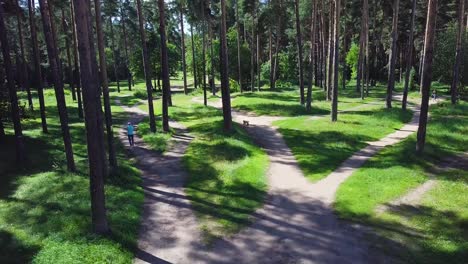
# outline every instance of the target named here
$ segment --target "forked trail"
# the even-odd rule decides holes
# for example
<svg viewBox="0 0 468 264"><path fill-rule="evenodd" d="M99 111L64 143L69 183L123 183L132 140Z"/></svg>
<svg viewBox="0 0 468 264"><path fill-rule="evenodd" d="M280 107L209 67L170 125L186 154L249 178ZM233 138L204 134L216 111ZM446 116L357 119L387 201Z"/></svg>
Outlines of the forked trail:
<svg viewBox="0 0 468 264"><path fill-rule="evenodd" d="M246 129L254 140L268 153L270 166L267 172L269 189L264 206L255 212L252 217L252 224L232 237L220 240L208 247L201 244L200 233L188 199L185 195L183 188L186 175L180 166L180 159L190 140L183 140L164 155L157 155L143 147L131 150L138 160L143 172L145 195L145 206L139 242L139 250L137 262L162 263L365 263L383 262L382 256L376 253L363 237L365 232L339 220L333 211L332 205L337 188L358 168L385 146L398 143L416 131L419 117L419 109L414 109L413 119L401 129L378 141L369 143L367 147L357 152L326 178L314 184L309 182L301 171L296 160L280 134L271 124L280 117L256 116L241 112L233 111L233 119L240 123L247 119L251 125ZM211 106L221 108L220 102L213 102ZM135 118L142 118L142 113L134 113ZM128 112L139 112L133 108L126 108ZM123 131L120 139L125 140L125 135ZM142 143L137 139L137 145Z"/></svg>

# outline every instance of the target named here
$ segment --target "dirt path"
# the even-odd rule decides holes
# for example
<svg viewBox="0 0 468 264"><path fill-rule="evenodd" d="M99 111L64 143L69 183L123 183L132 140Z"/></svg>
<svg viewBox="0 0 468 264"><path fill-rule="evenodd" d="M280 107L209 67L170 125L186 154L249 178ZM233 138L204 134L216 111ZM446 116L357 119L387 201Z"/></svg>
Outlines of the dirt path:
<svg viewBox="0 0 468 264"><path fill-rule="evenodd" d="M181 159L192 138L183 126L174 122L170 122L170 126L176 130L170 149L163 154L156 153L147 146L137 134L135 138L135 147L129 147L125 128L126 123L121 126L123 127L119 132L119 138L131 154L136 158L138 167L141 171L145 196L143 208L143 212L138 242L138 250L135 263L167 263L166 261L173 263L191 263L188 251L202 245L200 233L196 218L191 209L191 205L184 191L184 185L187 175L181 165ZM115 101L130 115L129 121L137 125L147 114L136 106L128 107L121 105L119 101Z"/></svg>

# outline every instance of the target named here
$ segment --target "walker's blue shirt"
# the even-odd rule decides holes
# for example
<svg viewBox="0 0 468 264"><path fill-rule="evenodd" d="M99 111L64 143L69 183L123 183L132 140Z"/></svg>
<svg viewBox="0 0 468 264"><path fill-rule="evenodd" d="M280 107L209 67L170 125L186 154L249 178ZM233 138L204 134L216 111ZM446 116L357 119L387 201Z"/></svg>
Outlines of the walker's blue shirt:
<svg viewBox="0 0 468 264"><path fill-rule="evenodd" d="M133 125L128 125L127 127L127 131L128 135L134 135L134 129Z"/></svg>

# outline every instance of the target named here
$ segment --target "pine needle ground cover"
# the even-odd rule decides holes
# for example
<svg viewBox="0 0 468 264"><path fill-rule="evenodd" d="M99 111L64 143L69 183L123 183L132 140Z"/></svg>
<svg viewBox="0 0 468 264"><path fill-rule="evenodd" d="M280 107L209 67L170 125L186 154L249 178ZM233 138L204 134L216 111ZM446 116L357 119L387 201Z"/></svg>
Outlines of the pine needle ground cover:
<svg viewBox="0 0 468 264"><path fill-rule="evenodd" d="M411 189L421 184L427 180L429 170L443 159L468 150L468 105L465 101L456 106L446 103L431 108L431 117L428 125L427 143L424 155L416 155L415 151L416 139L415 135L396 145L386 148L352 175L338 190L335 208L341 217L370 225L376 229L382 237L391 239L399 245L396 249L392 247L388 248L388 243L382 243L382 248L387 248L387 253L401 258L412 263L463 263L468 257L468 175L466 171L452 170L436 175L437 183L436 187L423 195L421 203L414 206L398 206L382 214L375 213L377 206L387 203L405 194Z"/></svg>
<svg viewBox="0 0 468 264"><path fill-rule="evenodd" d="M98 237L92 234L87 155L84 122L78 119L76 103L72 102L70 93L66 93L72 139L77 167L77 173L66 173L64 151L54 93L51 89L45 91L49 129L50 133L46 135L42 134L38 109L39 103L35 101L36 110L30 114L30 118L23 120L23 125L29 157L29 161L18 170L12 169L14 162L14 139L10 135L0 149L0 227L0 263L26 263L31 261L35 263L103 263L111 259L116 263L128 263L132 261L137 237L143 194L140 184L139 172L125 155L121 145L117 144L119 173L106 180L106 201L108 217L113 234L107 237ZM114 108L115 116L124 116L120 109ZM7 133L12 136L12 128L7 126Z"/></svg>

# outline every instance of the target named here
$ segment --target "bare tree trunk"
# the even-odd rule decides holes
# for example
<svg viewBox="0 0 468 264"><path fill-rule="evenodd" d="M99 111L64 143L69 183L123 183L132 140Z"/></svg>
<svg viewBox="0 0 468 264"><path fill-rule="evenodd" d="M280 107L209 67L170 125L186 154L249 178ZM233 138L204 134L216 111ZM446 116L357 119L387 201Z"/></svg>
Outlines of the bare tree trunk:
<svg viewBox="0 0 468 264"><path fill-rule="evenodd" d="M184 22L184 18L183 7L181 7L180 10L180 17L181 37L181 46L182 58L183 76L184 94L188 95L187 82L187 73L186 60L185 41Z"/></svg>
<svg viewBox="0 0 468 264"><path fill-rule="evenodd" d="M17 17L18 36L20 47L21 62L20 65L22 70L21 85L26 89L28 101L28 105L29 109L33 110L33 103L30 86L29 69L27 65L24 46L24 41L23 37L21 13L21 15L17 13L16 19Z"/></svg>
<svg viewBox="0 0 468 264"><path fill-rule="evenodd" d="M204 105L207 106L207 96L206 77L206 28L205 30L206 25L204 21L202 27L203 27L202 32L203 36L202 41L202 53L203 75L203 80L202 80L204 99Z"/></svg>
<svg viewBox="0 0 468 264"><path fill-rule="evenodd" d="M164 132L169 132L169 117L168 112L169 98L170 88L169 71L168 56L166 35L165 16L165 11L164 0L158 0L159 18L160 25L159 26L159 30L161 41L161 57L162 79L163 88L162 109L162 124Z"/></svg>
<svg viewBox="0 0 468 264"><path fill-rule="evenodd" d="M238 69L239 82L240 90L241 94L243 91L242 85L243 83L242 76L242 72L241 49L240 39L241 33L240 25L239 10L239 0L236 0L236 15L237 37L237 41ZM270 32L270 40L271 38L271 30Z"/></svg>
<svg viewBox="0 0 468 264"><path fill-rule="evenodd" d="M334 23L334 37L333 44L334 48L333 57L334 55L333 64L333 81L332 98L332 102L331 119L334 123L337 121L338 109L338 99L339 77L338 79L339 71L339 52L340 22L341 0L335 0Z"/></svg>
<svg viewBox="0 0 468 264"><path fill-rule="evenodd" d="M312 83L314 72L314 49L316 42L315 37L316 39L316 31L317 9L317 0L314 0L312 4L313 4L313 10L311 24L311 41L310 54L311 52L310 61L309 82L308 86L307 95L306 109L307 111L311 111L312 94L312 87L313 87Z"/></svg>
<svg viewBox="0 0 468 264"><path fill-rule="evenodd" d="M333 87L333 69L334 53L334 36L333 38L334 23L333 18L334 20L334 6L333 1L330 1L330 11L329 18L330 16L329 31L329 35L328 56L328 68L327 79L328 77L327 84L327 100L331 100L332 98L331 94Z"/></svg>
<svg viewBox="0 0 468 264"><path fill-rule="evenodd" d="M190 26L191 37L192 55L192 61L194 80L194 88L197 89L198 87L198 81L196 65L196 61L195 46L193 28L191 24Z"/></svg>
<svg viewBox="0 0 468 264"><path fill-rule="evenodd" d="M128 90L131 91L132 87L132 76L131 72L129 68L129 61L128 48L128 44L126 28L125 18L122 8L121 11L121 16L123 35L124 45L125 57L125 61L127 72Z"/></svg>
<svg viewBox="0 0 468 264"><path fill-rule="evenodd" d="M398 28L399 6L399 0L394 0L393 5L393 14L392 31L391 35L392 41L391 47L389 67L388 82L386 100L386 104L387 108L392 108L392 103L393 91L395 87L395 73L397 53Z"/></svg>
<svg viewBox="0 0 468 264"><path fill-rule="evenodd" d="M79 75L80 75L79 71L78 50L78 46L76 34L76 30L75 19L73 1L70 1L71 18L72 22L73 47L74 66L73 77L73 81L76 85L77 102L78 106L78 116L81 120L83 117L82 93L81 90L81 83Z"/></svg>
<svg viewBox="0 0 468 264"><path fill-rule="evenodd" d="M150 67L149 54L147 49L146 36L144 25L144 19L142 11L141 0L136 0L138 17L139 21L139 28L142 44L142 52L144 68L148 98L149 115L150 121L150 128L151 132L156 133L156 127L154 111L152 91L153 89L151 81L151 71Z"/></svg>
<svg viewBox="0 0 468 264"><path fill-rule="evenodd" d="M261 59L260 50L260 35L258 32L256 35L257 43L256 48L257 46L257 53L256 51L257 57L256 59L257 63L257 90L259 93L260 89L261 81L260 77L261 67L260 57Z"/></svg>
<svg viewBox="0 0 468 264"><path fill-rule="evenodd" d="M254 45L255 39L255 15L252 15L252 23L251 48L250 46L251 52L251 92L254 92L255 80L255 43Z"/></svg>
<svg viewBox="0 0 468 264"><path fill-rule="evenodd" d="M406 111L407 105L407 101L409 86L411 71L412 70L413 58L414 31L417 0L413 0L412 7L412 11L411 22L409 38L408 47L407 59L407 63L405 79L404 94L403 92L402 109Z"/></svg>
<svg viewBox="0 0 468 264"><path fill-rule="evenodd" d="M107 137L108 149L108 153L109 165L112 173L116 172L117 168L117 162L114 143L114 136L112 124L112 115L110 102L108 80L106 59L104 38L102 22L101 17L101 4L99 0L94 0L95 10L95 18L97 38L98 48L99 53L100 79L102 86L102 92L104 101L105 119Z"/></svg>
<svg viewBox="0 0 468 264"><path fill-rule="evenodd" d="M14 77L10 55L10 49L7 36L8 36L4 20L5 14L4 10L2 5L0 3L0 41L3 57L3 62L5 70L10 101L11 107L11 117L13 122L15 137L16 157L17 165L19 166L24 165L24 161L26 160L26 151L22 131L18 102L17 94L14 83ZM2 126L3 129L3 123Z"/></svg>
<svg viewBox="0 0 468 264"><path fill-rule="evenodd" d="M429 0L427 18L425 38L424 61L423 75L424 79L423 80L421 108L419 122L419 126L417 134L417 140L416 151L421 154L424 150L426 138L426 131L428 118L429 102L430 90L432 78L432 70L433 52L435 39L435 35L437 14L437 8L438 0Z"/></svg>
<svg viewBox="0 0 468 264"><path fill-rule="evenodd" d="M30 27L30 31L32 43L33 55L34 60L36 77L38 81L38 86L37 86L40 111L42 130L43 133L48 133L45 109L45 104L43 92L42 75L42 71L40 62L40 58L36 27L35 20L35 10L34 12L35 5L34 0L28 0L29 21Z"/></svg>
<svg viewBox="0 0 468 264"><path fill-rule="evenodd" d="M114 32L113 27L112 17L109 17L109 21L110 33L111 43L114 60L113 61L113 67L114 75L116 82L117 88L117 92L120 93L120 83L117 70L118 64L117 52L115 44Z"/></svg>
<svg viewBox="0 0 468 264"><path fill-rule="evenodd" d="M210 47L210 58L211 62L210 73L209 83L212 93L213 97L216 93L215 82L215 75L214 48L213 42L214 38L214 36L212 26L210 21L209 26L209 35L210 41L209 39Z"/></svg>
<svg viewBox="0 0 468 264"><path fill-rule="evenodd" d="M100 92L97 68L98 68L94 48L94 44L93 27L90 16L91 10L89 0L73 0L78 44L79 49L81 82L83 89L83 93L88 152L89 163L90 185L92 220L94 231L99 234L105 234L110 232L106 216L104 185L105 158L104 139L103 123L102 121Z"/></svg>
<svg viewBox="0 0 468 264"><path fill-rule="evenodd" d="M368 7L368 0L363 0L362 13L361 25L360 40L360 47L358 65L358 72L356 86L356 92L360 92L362 100L364 97L364 85L361 85L361 82L365 83L365 78L366 66L366 43L368 36L368 30L367 32L369 12Z"/></svg>
<svg viewBox="0 0 468 264"><path fill-rule="evenodd" d="M39 0L42 17L44 32L51 70L53 75L55 92L57 104L60 120L63 139L64 143L67 162L67 167L69 171L75 171L76 169L74 158L70 132L68 122L68 117L66 103L63 89L62 70L59 61L59 53L58 51L55 33L53 26L49 3L49 0Z"/></svg>
<svg viewBox="0 0 468 264"><path fill-rule="evenodd" d="M221 44L221 90L222 94L223 114L223 119L224 127L223 125L225 131L232 131L232 116L231 111L230 90L229 86L228 65L228 55L226 33L226 5L225 0L221 0L221 34L220 38Z"/></svg>
<svg viewBox="0 0 468 264"><path fill-rule="evenodd" d="M68 25L65 18L65 12L64 8L61 9L62 29L65 36L66 53L67 59L67 76L69 80L70 88L72 95L72 96L73 101L76 101L76 93L74 85L72 78L73 73L72 66L71 56L70 47L70 43L68 29Z"/></svg>
<svg viewBox="0 0 468 264"><path fill-rule="evenodd" d="M325 31L326 33L326 22L324 16L324 0L320 0L319 4L320 6L320 19L319 21L320 25L319 25L322 43L322 87L325 93L328 89L328 82L327 61L328 63L327 53L328 49L327 48L327 41ZM326 97L328 101L328 96L326 96Z"/></svg>
<svg viewBox="0 0 468 264"><path fill-rule="evenodd" d="M295 9L296 31L297 45L298 51L298 55L299 75L300 97L300 101L301 105L305 105L305 96L304 79L303 58L303 53L302 40L301 29L299 11L299 0L295 0ZM311 81L313 80L312 78Z"/></svg>
<svg viewBox="0 0 468 264"><path fill-rule="evenodd" d="M459 6L458 11L459 13L457 29L456 52L455 62L453 70L453 77L451 87L451 100L452 104L456 104L458 95L458 87L460 79L460 75L459 75L461 63L462 63L463 43L464 24L465 0L459 0Z"/></svg>
<svg viewBox="0 0 468 264"><path fill-rule="evenodd" d="M273 69L273 76L272 89L274 89L276 88L276 84L278 68L278 59L280 48L281 33L282 29L282 19L281 15L278 19L278 23L276 39L275 50L274 62ZM282 9L283 0L280 0L280 9Z"/></svg>

